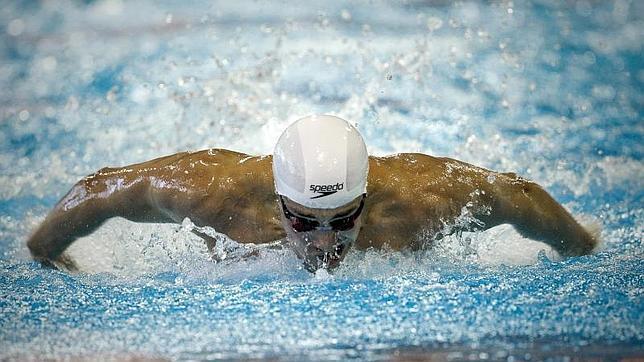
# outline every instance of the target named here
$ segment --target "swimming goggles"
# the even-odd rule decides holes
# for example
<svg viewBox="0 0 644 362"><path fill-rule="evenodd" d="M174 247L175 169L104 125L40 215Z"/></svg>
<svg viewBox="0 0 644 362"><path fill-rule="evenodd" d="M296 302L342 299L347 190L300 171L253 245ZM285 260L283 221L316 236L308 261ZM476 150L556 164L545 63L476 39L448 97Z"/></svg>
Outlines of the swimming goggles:
<svg viewBox="0 0 644 362"><path fill-rule="evenodd" d="M349 215L333 218L323 223L315 218L298 215L292 212L287 208L281 195L279 197L284 214L293 229L297 232L305 232L323 229L330 229L334 231L346 231L351 229L355 226L355 222L362 212L366 195L363 193L359 207Z"/></svg>

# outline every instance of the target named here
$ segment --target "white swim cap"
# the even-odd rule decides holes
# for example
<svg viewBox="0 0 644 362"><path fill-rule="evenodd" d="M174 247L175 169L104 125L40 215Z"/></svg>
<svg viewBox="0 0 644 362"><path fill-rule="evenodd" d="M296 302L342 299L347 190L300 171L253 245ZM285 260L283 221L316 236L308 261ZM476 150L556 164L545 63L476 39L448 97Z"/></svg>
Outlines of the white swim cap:
<svg viewBox="0 0 644 362"><path fill-rule="evenodd" d="M365 143L358 131L346 121L337 117L326 115L303 117L290 125L281 135L274 149L273 162L273 170L276 192L299 204L311 208L335 208L345 205L367 191L368 156Z"/></svg>

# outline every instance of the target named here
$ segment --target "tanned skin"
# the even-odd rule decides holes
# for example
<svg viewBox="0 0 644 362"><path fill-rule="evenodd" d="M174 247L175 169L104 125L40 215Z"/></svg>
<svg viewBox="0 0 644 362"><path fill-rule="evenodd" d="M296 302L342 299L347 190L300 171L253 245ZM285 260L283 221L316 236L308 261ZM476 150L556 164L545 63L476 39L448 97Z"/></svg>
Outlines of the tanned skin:
<svg viewBox="0 0 644 362"><path fill-rule="evenodd" d="M80 180L57 204L27 242L33 257L46 264L72 265L61 255L78 238L90 234L109 218L119 216L135 222L180 223L186 216L197 226L209 226L241 243L268 243L296 235L285 219L274 188L271 156L258 157L221 149L213 149L190 153L186 152L120 168L105 168ZM389 247L394 250L417 249L434 239L459 230L482 230L501 224L511 224L524 236L548 244L564 257L591 253L598 241L541 187L512 173L497 173L456 160L419 154L406 153L385 157L370 157L367 193L362 214L356 222L354 247L361 249ZM349 212L359 204L359 199L337 209L309 209L285 199L289 210L322 218ZM467 213L482 222L455 226L455 221ZM214 241L206 235L200 234L212 250Z"/></svg>

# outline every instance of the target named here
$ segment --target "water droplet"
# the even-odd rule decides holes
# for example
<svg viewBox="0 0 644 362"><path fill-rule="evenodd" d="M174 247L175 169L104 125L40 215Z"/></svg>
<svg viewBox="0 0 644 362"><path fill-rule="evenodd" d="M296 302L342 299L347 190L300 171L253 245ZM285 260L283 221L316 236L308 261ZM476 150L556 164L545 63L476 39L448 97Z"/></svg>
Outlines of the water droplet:
<svg viewBox="0 0 644 362"><path fill-rule="evenodd" d="M431 17L427 19L427 27L430 31L434 31L440 29L443 25L443 21L439 18L435 17Z"/></svg>
<svg viewBox="0 0 644 362"><path fill-rule="evenodd" d="M51 118L55 116L56 112L54 108L50 106L49 106L45 108L45 114L46 116Z"/></svg>
<svg viewBox="0 0 644 362"><path fill-rule="evenodd" d="M25 110L23 110L19 112L18 117L21 121L27 121L29 119L30 115L29 111Z"/></svg>
<svg viewBox="0 0 644 362"><path fill-rule="evenodd" d="M341 12L341 18L346 21L350 21L352 17L351 14L348 10L344 9L342 9Z"/></svg>
<svg viewBox="0 0 644 362"><path fill-rule="evenodd" d="M48 57L43 58L40 64L41 69L45 71L50 72L55 70L57 66L57 61L55 57L51 56L46 56Z"/></svg>
<svg viewBox="0 0 644 362"><path fill-rule="evenodd" d="M24 30L25 26L25 25L22 19L14 19L8 24L7 31L11 36L18 36L22 34Z"/></svg>

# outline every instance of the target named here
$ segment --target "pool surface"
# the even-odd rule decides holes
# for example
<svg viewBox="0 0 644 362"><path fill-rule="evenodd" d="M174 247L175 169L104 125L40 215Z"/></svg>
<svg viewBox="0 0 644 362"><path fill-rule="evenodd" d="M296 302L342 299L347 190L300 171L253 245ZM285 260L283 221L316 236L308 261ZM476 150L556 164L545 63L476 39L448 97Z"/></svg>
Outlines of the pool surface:
<svg viewBox="0 0 644 362"><path fill-rule="evenodd" d="M8 2L0 8L0 333L0 359L202 360L206 359L373 360L551 360L644 358L644 161L644 61L644 3L637 1L502 1L491 4L474 2L331 2L303 7L300 2L196 2L108 1ZM499 171L512 171L540 183L584 224L601 226L602 245L596 254L562 260L548 246L521 237L507 224L483 232L454 235L421 252L352 251L337 271L308 274L291 251L261 248L253 258L241 258L248 248L226 239L223 262L212 262L202 241L192 234L189 219L180 225L135 224L121 219L110 220L95 233L76 242L68 251L81 270L74 274L42 268L30 259L25 243L29 234L78 179L103 167L125 165L181 151L219 147L255 154L268 154L285 126L311 113L331 113L352 121L362 133L372 155L415 152L451 157Z"/></svg>

